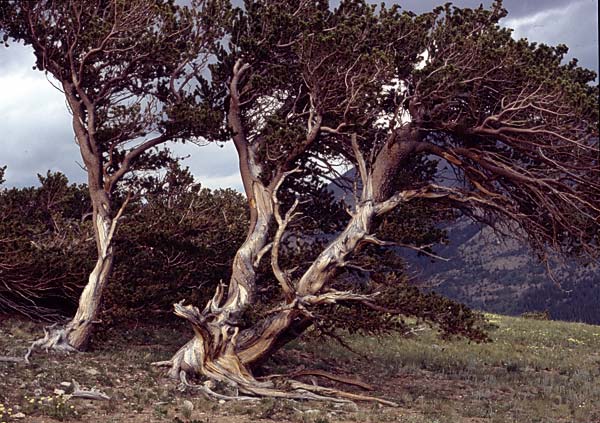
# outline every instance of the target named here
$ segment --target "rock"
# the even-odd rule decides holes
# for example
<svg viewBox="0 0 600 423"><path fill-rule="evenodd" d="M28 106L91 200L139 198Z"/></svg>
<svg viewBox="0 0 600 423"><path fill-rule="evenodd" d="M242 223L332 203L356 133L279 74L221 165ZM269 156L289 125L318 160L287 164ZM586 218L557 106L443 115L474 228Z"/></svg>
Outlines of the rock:
<svg viewBox="0 0 600 423"><path fill-rule="evenodd" d="M101 373L97 370L93 368L89 368L85 370L86 372L87 373L92 376L95 376Z"/></svg>
<svg viewBox="0 0 600 423"><path fill-rule="evenodd" d="M54 389L54 394L59 395L64 395L65 393L65 391L61 389Z"/></svg>
<svg viewBox="0 0 600 423"><path fill-rule="evenodd" d="M20 412L15 414L14 415L13 413L12 418L17 419L23 419L27 416L24 413Z"/></svg>
<svg viewBox="0 0 600 423"><path fill-rule="evenodd" d="M190 413L193 411L194 407L194 406L192 402L188 400L184 400L183 403L183 410Z"/></svg>
<svg viewBox="0 0 600 423"><path fill-rule="evenodd" d="M70 388L71 386L71 382L61 382L60 385L61 386L66 388Z"/></svg>
<svg viewBox="0 0 600 423"><path fill-rule="evenodd" d="M217 402L220 404L225 404L226 401L222 399Z"/></svg>

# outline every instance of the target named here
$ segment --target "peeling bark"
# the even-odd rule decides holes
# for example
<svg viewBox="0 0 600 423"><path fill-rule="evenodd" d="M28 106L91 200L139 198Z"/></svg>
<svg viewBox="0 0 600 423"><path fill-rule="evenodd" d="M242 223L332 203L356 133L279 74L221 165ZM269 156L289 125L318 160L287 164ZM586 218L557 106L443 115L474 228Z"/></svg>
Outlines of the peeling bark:
<svg viewBox="0 0 600 423"><path fill-rule="evenodd" d="M113 238L120 217L127 204L127 199L120 209L115 218L111 218L110 211L110 201L103 191L90 189L94 211L93 216L94 232L96 240L98 257L94 268L88 277L88 281L80 297L76 313L72 320L63 327L55 328L50 328L45 337L33 343L26 357L36 348L68 352L84 350L88 344L99 312L103 292L107 284L112 271L114 258Z"/></svg>
<svg viewBox="0 0 600 423"><path fill-rule="evenodd" d="M77 349L84 349L89 341L92 331L95 322L99 311L102 294L111 274L113 266L114 254L112 242L112 236L110 232L112 225L111 220L98 214L96 217L96 230L99 235L100 251L95 267L89 276L88 281L80 297L78 308L75 315L65 328L68 333L69 344Z"/></svg>

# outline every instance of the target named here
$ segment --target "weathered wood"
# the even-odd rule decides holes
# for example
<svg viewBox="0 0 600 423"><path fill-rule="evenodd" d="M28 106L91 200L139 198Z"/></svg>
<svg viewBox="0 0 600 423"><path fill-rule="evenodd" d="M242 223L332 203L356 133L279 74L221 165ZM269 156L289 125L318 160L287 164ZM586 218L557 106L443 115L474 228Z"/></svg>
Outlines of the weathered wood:
<svg viewBox="0 0 600 423"><path fill-rule="evenodd" d="M375 388L371 385L364 382L360 380L346 377L340 375L336 375L331 373L316 369L306 369L304 370L300 370L285 374L275 374L267 376L260 379L286 378L287 379L294 378L300 376L316 376L321 377L337 382L341 383L355 386L359 387L364 390L373 391Z"/></svg>
<svg viewBox="0 0 600 423"><path fill-rule="evenodd" d="M170 361L169 376L189 387L185 373L196 374L213 381L224 382L240 392L251 395L347 402L351 400L377 401L389 405L394 403L369 397L295 382L287 392L274 389L271 383L255 379L251 370L288 341L298 336L313 323L312 308L321 304L334 304L340 301L367 301L373 298L345 291L334 291L327 288L338 271L346 265L346 259L364 243L374 242L371 232L374 221L382 209L389 210L411 196L396 196L392 202L383 203L380 199L388 200L388 196L381 193L394 175L386 171L374 181L358 145L356 136L352 135L352 144L362 179L362 192L346 228L332 240L297 281L293 282L279 264L279 250L286 228L295 215L298 201L283 215L276 193L286 177L296 171L290 169L296 157L312 144L319 134L322 118L313 107L309 112L306 138L268 178L263 178L261 165L256 158L256 146L246 138L241 111L239 83L250 67L239 61L234 66L231 82L228 120L240 161L240 172L250 207L250 221L246 240L237 251L233 261L227 295L222 285L216 288L215 294L202 311L191 305L175 304L175 314L189 322L194 330L195 337L179 349ZM256 269L269 247L272 270L281 287L284 298L282 305L266 316L263 321L240 332L238 319L246 309L254 304L256 292ZM207 384L196 387L207 396L223 399L230 399L229 395L218 394ZM396 155L383 163L392 169L400 158ZM277 222L277 231L271 231L273 222ZM165 361L155 365L166 365Z"/></svg>
<svg viewBox="0 0 600 423"><path fill-rule="evenodd" d="M110 400L110 397L104 393L98 390L93 388L88 390L81 388L78 382L73 379L72 382L73 388L73 392L67 396L70 398L79 398L93 400L97 400L106 401Z"/></svg>
<svg viewBox="0 0 600 423"><path fill-rule="evenodd" d="M123 203L113 219L110 214L110 202L104 191L98 189L90 191L94 210L93 214L94 230L96 236L98 256L95 267L89 276L88 281L80 297L76 314L64 327L53 327L45 331L45 337L33 343L29 351L28 357L32 350L38 348L47 350L51 349L68 352L85 349L90 339L99 312L103 292L108 282L113 267L114 255L113 238L118 226L119 221L129 201L129 196Z"/></svg>

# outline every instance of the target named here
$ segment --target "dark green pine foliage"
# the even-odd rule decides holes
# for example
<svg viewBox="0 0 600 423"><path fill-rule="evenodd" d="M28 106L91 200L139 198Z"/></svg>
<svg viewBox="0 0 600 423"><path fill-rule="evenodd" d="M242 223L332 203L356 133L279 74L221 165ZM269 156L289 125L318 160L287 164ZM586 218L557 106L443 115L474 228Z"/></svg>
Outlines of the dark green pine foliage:
<svg viewBox="0 0 600 423"><path fill-rule="evenodd" d="M93 266L95 246L88 217L91 211L91 206L85 185L70 184L63 174L48 172L46 176L38 175L40 187L2 189L0 195L0 313L17 313L31 318L49 320L58 318L75 307L89 268Z"/></svg>
<svg viewBox="0 0 600 423"><path fill-rule="evenodd" d="M349 142L350 134L356 134L369 171L377 172L377 154L395 142L406 145L409 156L388 171L394 175L381 192L383 197L402 189L423 189L432 195L403 205L377 222L375 233L382 239L421 248L425 254L434 252L431 245L446 239L438 224L464 215L522 238L544 259L548 249L569 255L597 255L600 178L597 158L598 144L598 89L594 72L580 68L575 60L564 64L565 46L550 47L511 38L511 31L498 24L507 13L498 0L490 8L460 9L449 4L418 16L397 7L379 8L362 1L344 1L335 9L326 1L246 1L235 13L227 46L212 67L214 85L226 92L237 59L251 66L240 82L241 119L248 139L261 161L260 178L267 184L280 170L300 169L286 180L278 196L287 210L295 198L305 201L299 207L304 217L289 226L290 237L280 259L283 268L290 269L291 280L300 276L331 237L349 221L344 209L355 202L352 191L360 182L355 174L346 181L345 207L323 190L324 181L340 180L340 170L357 166L357 158ZM469 324L458 323L435 307L448 307L455 316L467 315L433 295L420 294L406 282L406 270L396 258L387 262L380 257L395 255L390 248L361 246L351 258L360 268L339 270L338 280L353 279L364 292L381 289L384 279L403 282L384 292L386 308L436 320L451 333L470 332ZM392 129L380 123L381 117L396 112L410 114L410 122ZM307 122L320 115L321 131L313 143L306 147ZM357 315L336 326L381 327ZM260 282L266 297L281 300L275 283ZM266 263L261 270L263 280L273 279ZM343 290L349 285L336 282L332 285ZM422 308L410 308L411 303L422 304ZM340 312L336 306L329 318Z"/></svg>
<svg viewBox="0 0 600 423"><path fill-rule="evenodd" d="M206 301L219 281L226 279L234 252L243 239L247 213L243 197L233 190L211 190L201 187L187 171L173 163L164 177L145 177L141 195L129 204L127 222L117 236L116 244L123 252L115 264L114 282L106 288L102 318L107 323L116 323L131 319L171 318L171 306L184 296L200 302ZM93 265L95 247L90 220L91 206L85 185L69 184L66 177L58 172L40 176L39 187L3 189L0 194L0 314L20 314L34 319L51 320L61 319L73 312L87 276L87 269Z"/></svg>

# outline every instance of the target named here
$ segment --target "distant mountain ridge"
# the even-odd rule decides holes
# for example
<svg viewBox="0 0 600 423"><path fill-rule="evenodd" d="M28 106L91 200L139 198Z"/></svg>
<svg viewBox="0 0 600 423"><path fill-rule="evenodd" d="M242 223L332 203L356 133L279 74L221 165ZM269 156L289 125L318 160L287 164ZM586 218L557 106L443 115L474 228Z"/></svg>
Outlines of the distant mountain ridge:
<svg viewBox="0 0 600 423"><path fill-rule="evenodd" d="M572 261L551 265L552 277L548 274L546 266L538 262L529 247L513 239L500 239L490 228L462 219L446 227L450 243L436 247L436 253L450 261L435 260L409 252L402 253L418 281L431 286L432 290L448 297L464 303L473 308L496 313L516 315L532 311L548 311L553 319L600 324L600 269L597 265L581 266Z"/></svg>
<svg viewBox="0 0 600 423"><path fill-rule="evenodd" d="M417 282L430 287L433 291L463 303L474 309L500 314L517 315L533 311L548 311L552 319L600 324L600 268L597 264L585 267L572 261L551 266L553 276L549 276L547 268L536 259L530 248L514 239L501 239L488 227L464 218L445 226L450 243L434 247L436 254L450 261L436 260L407 249L398 249L399 253L406 261ZM327 188L339 199L343 198L348 203L352 203L354 197L345 195L338 185L331 183ZM353 168L343 176L350 181L355 177ZM441 167L441 176L448 175L449 169ZM445 183L451 183L449 177Z"/></svg>

